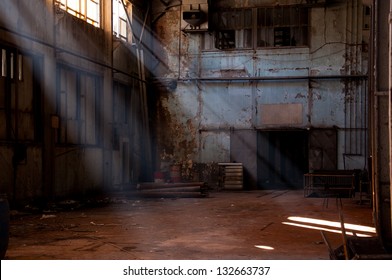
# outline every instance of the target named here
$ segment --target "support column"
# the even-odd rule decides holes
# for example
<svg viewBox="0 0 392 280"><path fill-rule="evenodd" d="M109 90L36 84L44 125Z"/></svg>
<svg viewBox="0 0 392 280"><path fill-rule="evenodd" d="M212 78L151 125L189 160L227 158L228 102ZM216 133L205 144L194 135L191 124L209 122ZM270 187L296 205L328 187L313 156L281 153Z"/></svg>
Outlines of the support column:
<svg viewBox="0 0 392 280"><path fill-rule="evenodd" d="M389 206L390 210L389 217L390 229L390 233L392 233L392 209L391 205L392 197L392 188L391 184L392 180L392 144L392 0L390 0L389 13L388 19L389 27L389 60L388 58L389 64L389 173L390 177L389 196ZM388 243L391 244L392 242L392 234L390 234L389 237Z"/></svg>
<svg viewBox="0 0 392 280"><path fill-rule="evenodd" d="M391 36L389 20L390 3L392 1L374 0L373 5L374 11L372 33L373 40L372 47L374 65L371 69L371 81L372 87L370 109L372 113L372 127L371 131L372 135L372 157L373 161L372 180L374 203L374 215L377 232L386 247L392 248L391 196L391 172L390 163L392 155L391 148L391 119L390 115L391 107L390 65L389 58L391 60L389 39L385 39Z"/></svg>
<svg viewBox="0 0 392 280"><path fill-rule="evenodd" d="M111 66L104 69L103 80L103 84L102 101L101 106L102 110L101 125L103 138L102 143L103 154L104 190L109 191L113 187L112 176L112 146L111 139L112 135L113 111L113 75L112 71L113 63L113 37L112 14L113 9L112 5L112 1L102 1L102 26L105 32L105 46L104 50L105 64Z"/></svg>

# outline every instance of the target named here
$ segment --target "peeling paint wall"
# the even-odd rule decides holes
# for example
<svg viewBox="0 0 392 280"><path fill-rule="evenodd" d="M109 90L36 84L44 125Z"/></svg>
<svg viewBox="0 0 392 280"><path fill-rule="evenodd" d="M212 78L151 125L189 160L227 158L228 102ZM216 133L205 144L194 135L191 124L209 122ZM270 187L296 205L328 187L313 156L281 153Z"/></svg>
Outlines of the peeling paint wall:
<svg viewBox="0 0 392 280"><path fill-rule="evenodd" d="M362 17L362 1L350 0L348 1L335 1L333 5L328 6L318 5L310 8L310 17L309 47L299 47L219 50L215 49L202 49L209 34L200 32L180 32L181 14L181 6L177 5L156 8L155 12L161 15L154 23L155 32L165 50L167 71L156 73L156 80L162 81L170 79L176 82L176 88L157 90L160 94L157 110L159 116L165 116L158 119L157 132L158 146L170 151L176 159L190 158L202 162L232 160L230 145L230 130L256 130L275 129L282 130L291 129L310 130L314 128L337 129L339 137L337 150L338 156L337 169L366 167L366 131L366 118L361 114L366 105L366 100L362 99L366 94L366 57L362 50L363 42ZM214 1L217 7L238 8L275 5L277 1ZM359 160L347 165L347 154L357 153ZM279 114L279 110L287 110L295 115L295 120ZM279 1L279 4L298 4L302 1ZM277 106L276 116L269 116L273 106ZM255 167L249 162L244 162L245 167L250 167L253 174ZM363 78L349 78L352 74ZM179 148L179 143L188 149ZM268 113L268 121L262 119L267 117Z"/></svg>

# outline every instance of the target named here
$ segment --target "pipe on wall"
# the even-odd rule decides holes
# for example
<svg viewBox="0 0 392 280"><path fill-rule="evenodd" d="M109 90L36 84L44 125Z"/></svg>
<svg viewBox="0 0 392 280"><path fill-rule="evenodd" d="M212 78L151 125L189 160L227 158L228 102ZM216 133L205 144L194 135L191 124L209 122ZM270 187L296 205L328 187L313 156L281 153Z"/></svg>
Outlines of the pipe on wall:
<svg viewBox="0 0 392 280"><path fill-rule="evenodd" d="M273 76L251 77L206 77L184 78L180 78L176 80L184 82L189 81L262 81L291 80L315 80L338 79L355 79L364 80L368 79L368 75L322 75L318 76Z"/></svg>

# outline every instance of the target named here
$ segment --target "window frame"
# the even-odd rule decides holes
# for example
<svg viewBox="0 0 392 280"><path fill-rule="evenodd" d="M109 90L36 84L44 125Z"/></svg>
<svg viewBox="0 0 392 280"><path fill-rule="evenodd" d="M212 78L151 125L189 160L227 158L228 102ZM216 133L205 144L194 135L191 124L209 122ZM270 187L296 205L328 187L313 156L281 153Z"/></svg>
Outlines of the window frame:
<svg viewBox="0 0 392 280"><path fill-rule="evenodd" d="M33 54L20 51L19 49L0 45L0 51L1 67L0 76L0 112L4 122L1 128L0 137L0 142L9 141L18 141L26 143L38 143L42 142L43 133L42 118L41 90L43 63L41 58Z"/></svg>
<svg viewBox="0 0 392 280"><path fill-rule="evenodd" d="M101 124L100 113L102 110L101 106L102 86L102 77L97 74L88 72L60 63L57 66L57 75L56 114L60 120L60 126L57 132L56 143L64 145L76 145L97 146L101 146ZM85 90L93 88L88 83L94 81L94 86L93 90ZM69 82L68 78L74 78L73 83ZM72 90L68 90L68 86L72 86ZM67 77L65 81L62 80L63 77ZM94 119L88 119L93 115ZM63 91L64 86L67 90Z"/></svg>
<svg viewBox="0 0 392 280"><path fill-rule="evenodd" d="M112 16L113 33L115 37L120 39L124 41L129 41L132 37L128 36L129 31L128 20L128 15L126 14L130 13L129 17L132 22L132 3L129 2L125 0L126 8L125 10L122 3L122 0L112 0L113 11ZM125 30L121 29L124 28Z"/></svg>
<svg viewBox="0 0 392 280"><path fill-rule="evenodd" d="M278 5L276 6L268 6L236 8L228 8L215 11L212 16L213 34L205 33L204 38L204 50L240 50L253 49L307 47L310 46L309 34L310 22L310 8L305 6L297 5ZM263 18L262 13L264 11L264 18L270 22L260 23L260 19ZM280 31L281 41L277 41L278 37ZM261 43L261 38L266 39L264 44ZM293 41L295 35L299 38ZM211 45L211 39L215 41ZM299 18L304 15L304 19ZM272 31L272 34L267 33Z"/></svg>
<svg viewBox="0 0 392 280"><path fill-rule="evenodd" d="M112 101L112 113L113 127L112 144L113 150L120 150L120 134L130 134L131 130L132 122L130 121L132 118L132 97L133 93L132 89L132 85L122 82L118 80L113 80ZM121 133L118 132L121 131Z"/></svg>
<svg viewBox="0 0 392 280"><path fill-rule="evenodd" d="M55 0L55 3L59 8L76 17L83 20L92 25L99 28L101 25L101 0ZM92 4L96 6L96 11L95 18L89 14L89 6ZM74 4L78 4L75 7Z"/></svg>

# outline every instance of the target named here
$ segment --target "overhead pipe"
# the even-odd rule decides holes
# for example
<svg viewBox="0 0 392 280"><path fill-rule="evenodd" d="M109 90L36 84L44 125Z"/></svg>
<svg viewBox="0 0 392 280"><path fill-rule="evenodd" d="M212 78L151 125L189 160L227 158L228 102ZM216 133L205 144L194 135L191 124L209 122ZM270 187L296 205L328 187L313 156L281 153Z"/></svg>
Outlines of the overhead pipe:
<svg viewBox="0 0 392 280"><path fill-rule="evenodd" d="M78 58L89 62L94 64L105 68L110 69L116 73L122 74L129 77L138 80L140 79L138 77L134 75L113 67L111 65L107 64L77 53L73 51L60 47L53 45L55 44L48 43L40 39L31 36L26 34L21 33L17 31L10 29L6 27L0 26L0 30L6 31L7 32L21 37L30 40L47 47L51 48L55 51L61 53L65 53L67 54ZM141 82L145 82L147 81L143 81Z"/></svg>
<svg viewBox="0 0 392 280"><path fill-rule="evenodd" d="M288 80L315 80L338 79L348 79L367 80L369 75L320 75L318 76L270 76L248 77L202 77L186 78L182 78L176 79L179 81L265 81Z"/></svg>

